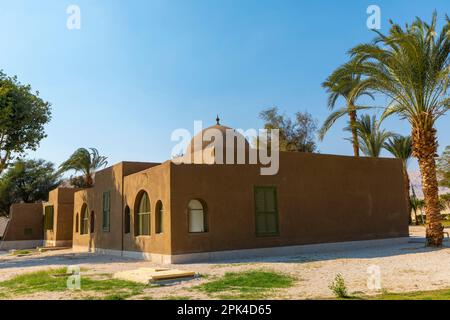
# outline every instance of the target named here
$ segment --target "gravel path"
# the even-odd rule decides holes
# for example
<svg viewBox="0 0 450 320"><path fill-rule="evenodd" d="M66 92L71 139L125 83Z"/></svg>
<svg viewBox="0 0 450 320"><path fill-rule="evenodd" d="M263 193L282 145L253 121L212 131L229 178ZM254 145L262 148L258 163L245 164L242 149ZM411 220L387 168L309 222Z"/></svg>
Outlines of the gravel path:
<svg viewBox="0 0 450 320"><path fill-rule="evenodd" d="M327 298L333 296L328 287L330 283L338 273L342 273L350 293L369 294L378 293L367 288L368 266L378 266L381 273L381 284L383 289L392 292L402 292L450 288L450 241L446 239L445 246L440 249L425 248L423 239L424 229L420 227L411 227L411 240L406 244L395 244L375 248L351 250L325 254L305 254L305 255L242 261L235 263L230 262L176 265L175 268L190 270L207 275L209 279L222 275L226 272L238 272L246 270L267 269L290 274L297 279L295 286L279 292L272 298L289 299ZM87 269L86 273L112 273L122 270L129 270L141 267L152 267L158 265L145 261L140 261L108 256L76 253L67 250L39 254L23 257L16 257L0 254L0 282L26 272L70 265L78 265ZM173 285L147 289L142 297L150 297L156 299L171 296L189 296L193 298L209 298L202 293L188 289L208 280L204 279L196 279ZM71 297L64 293L59 294L55 293L47 294L43 293L28 298L45 299L65 299Z"/></svg>

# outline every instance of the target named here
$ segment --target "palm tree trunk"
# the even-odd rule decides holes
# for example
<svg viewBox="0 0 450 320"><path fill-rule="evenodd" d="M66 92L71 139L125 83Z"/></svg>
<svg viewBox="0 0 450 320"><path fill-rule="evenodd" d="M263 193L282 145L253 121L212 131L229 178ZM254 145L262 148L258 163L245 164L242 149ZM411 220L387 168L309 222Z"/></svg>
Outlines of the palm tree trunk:
<svg viewBox="0 0 450 320"><path fill-rule="evenodd" d="M412 212L410 197L410 182L405 162L403 162L403 168L404 182L406 193L407 208L408 216L408 223L411 224L412 224L411 210Z"/></svg>
<svg viewBox="0 0 450 320"><path fill-rule="evenodd" d="M422 186L425 203L426 225L426 230L427 246L441 246L443 239L443 227L441 223L441 219L439 203L438 186L436 171L435 155L437 151L436 130L431 126L425 126L425 128L415 126L413 129L413 154L418 160L422 178Z"/></svg>
<svg viewBox="0 0 450 320"><path fill-rule="evenodd" d="M93 186L93 179L91 174L87 174L85 177L86 188L87 186L88 188Z"/></svg>
<svg viewBox="0 0 450 320"><path fill-rule="evenodd" d="M352 134L352 142L353 146L354 154L355 157L359 157L359 146L358 137L357 133L356 126L357 117L356 110L354 110L354 106L350 104L349 109L350 109L349 113L350 119L350 123Z"/></svg>

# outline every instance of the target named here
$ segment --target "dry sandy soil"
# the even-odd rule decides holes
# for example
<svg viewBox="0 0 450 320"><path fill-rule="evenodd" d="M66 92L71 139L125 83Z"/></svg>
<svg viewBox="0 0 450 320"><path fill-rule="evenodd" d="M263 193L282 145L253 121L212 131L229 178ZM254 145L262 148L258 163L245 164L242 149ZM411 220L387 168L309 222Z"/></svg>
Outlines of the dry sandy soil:
<svg viewBox="0 0 450 320"><path fill-rule="evenodd" d="M192 287L220 276L227 272L235 272L264 269L277 271L292 275L296 280L295 286L279 291L273 299L307 299L333 297L328 285L339 272L343 275L350 293L366 294L368 295L378 293L367 288L367 268L374 265L379 266L381 273L382 289L391 292L404 292L450 288L450 241L446 238L444 247L440 249L425 248L423 239L424 229L420 227L411 227L411 240L406 244L392 244L381 247L351 250L324 254L307 254L303 255L232 262L175 265L175 268L195 271L208 277L183 282L172 285L146 289L145 294L136 298L149 297L155 299L166 298L172 296L188 296L194 299L211 298L196 290L191 290ZM129 270L141 267L153 267L158 265L153 263L108 256L76 253L67 250L39 254L30 256L18 257L0 253L0 282L18 275L32 271L71 265L78 265L86 269L86 273L95 274L113 273L122 270ZM38 299L71 299L70 293L43 293L21 298Z"/></svg>

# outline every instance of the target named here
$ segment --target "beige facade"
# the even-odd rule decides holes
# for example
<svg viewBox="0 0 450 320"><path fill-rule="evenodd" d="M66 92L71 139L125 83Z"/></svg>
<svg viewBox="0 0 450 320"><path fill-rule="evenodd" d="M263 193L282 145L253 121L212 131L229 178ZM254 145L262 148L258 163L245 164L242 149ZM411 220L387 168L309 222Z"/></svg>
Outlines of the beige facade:
<svg viewBox="0 0 450 320"><path fill-rule="evenodd" d="M43 241L43 226L42 203L32 204L19 203L21 204L13 204L10 209L10 216L2 241L0 241L0 250L23 249L41 246Z"/></svg>
<svg viewBox="0 0 450 320"><path fill-rule="evenodd" d="M52 190L49 194L49 201L43 204L44 226L43 224L44 232L44 246L49 247L53 246L60 247L72 246L73 227L74 197L74 193L80 190L76 188L59 188Z"/></svg>
<svg viewBox="0 0 450 320"><path fill-rule="evenodd" d="M123 211L125 198L123 194L124 180L127 175L160 165L156 163L122 162L113 166L100 171L96 173L95 184L93 188L81 190L75 193L74 198L73 231L73 247L92 250L96 248L108 249L109 250L122 251L124 238L123 235ZM103 217L103 198L104 194L109 194L109 223L104 224ZM85 232L81 229L86 225L83 221L83 215L86 211L88 216L86 221L87 225Z"/></svg>
<svg viewBox="0 0 450 320"><path fill-rule="evenodd" d="M209 144L201 143L200 147L207 159L189 164L180 164L177 160L161 163L122 162L95 173L95 186L88 189L56 189L50 193L48 202L44 204L16 206L13 211L14 228L5 234L6 237L22 240L26 222L33 223L33 240L39 241L39 232L47 245L59 246L72 244L75 251L88 251L148 259L162 263L178 263L214 259L297 253L322 247L335 248L348 242L364 246L380 243L387 239L408 237L408 217L401 161L396 159L362 158L319 154L280 152L278 173L274 175L261 175L261 164L216 164L217 150ZM198 155L193 149L194 139L182 158ZM228 128L217 125L213 127L216 133L224 135ZM241 147L246 153L251 148L246 141ZM228 146L223 148L223 155L231 151Z"/></svg>
<svg viewBox="0 0 450 320"><path fill-rule="evenodd" d="M163 263L201 260L213 257L228 256L259 249L259 254L282 252L287 248L315 244L408 237L407 207L405 201L405 190L402 181L401 161L396 159L364 158L317 154L280 152L279 174L268 176L260 175L260 165L175 164L172 160L159 164L121 163L96 173L95 187L75 192L74 201L73 246L77 250L118 254L133 257L142 257Z"/></svg>

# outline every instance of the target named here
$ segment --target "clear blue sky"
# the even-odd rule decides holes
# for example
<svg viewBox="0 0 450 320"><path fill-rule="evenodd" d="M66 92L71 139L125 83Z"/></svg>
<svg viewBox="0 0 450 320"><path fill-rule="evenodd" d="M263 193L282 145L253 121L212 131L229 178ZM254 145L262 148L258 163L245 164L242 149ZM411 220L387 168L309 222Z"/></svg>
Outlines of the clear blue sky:
<svg viewBox="0 0 450 320"><path fill-rule="evenodd" d="M122 160L161 161L168 159L175 143L170 141L170 133L177 128L186 128L193 131L193 120L203 120L206 125L213 124L217 113L224 124L237 128L260 128L262 124L258 117L259 110L275 105L289 114L307 109L321 123L328 115L326 95L320 84L334 68L346 61L346 53L353 45L371 40L374 34L366 26L368 4L378 4L382 11L382 31L387 31L389 19L402 23L411 21L415 16L430 19L433 10L437 8L441 20L450 10L449 0L408 0L370 1L360 0L322 1L210 0L120 0L14 0L0 0L0 68L41 92L41 96L53 104L53 118L46 128L48 135L37 152L30 152L28 156L50 160L58 164L69 156L78 147L96 147L114 163ZM318 147L322 153L351 154L352 149L342 129L347 121L341 120ZM78 4L81 10L81 30L68 30L66 8L71 4ZM437 124L441 152L445 145L450 145L449 115ZM385 127L403 134L409 133L408 124L393 119L386 122Z"/></svg>

